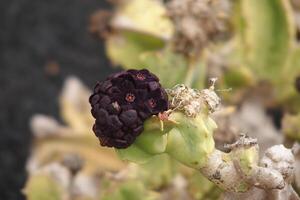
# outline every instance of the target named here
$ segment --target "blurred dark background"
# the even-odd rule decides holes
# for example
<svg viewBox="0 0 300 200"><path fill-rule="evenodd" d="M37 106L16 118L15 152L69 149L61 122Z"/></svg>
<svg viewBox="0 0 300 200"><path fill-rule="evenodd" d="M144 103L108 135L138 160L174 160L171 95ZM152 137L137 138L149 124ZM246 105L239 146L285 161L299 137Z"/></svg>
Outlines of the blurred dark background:
<svg viewBox="0 0 300 200"><path fill-rule="evenodd" d="M36 113L41 113L51 115L59 119L58 96L65 78L70 75L77 75L87 86L92 87L96 80L104 77L112 71L105 56L102 43L90 35L87 28L90 14L101 8L108 8L109 4L102 0L1 0L0 5L0 101L0 200L25 199L20 190L24 185L26 178L25 163L30 151L31 135L28 125L30 117Z"/></svg>

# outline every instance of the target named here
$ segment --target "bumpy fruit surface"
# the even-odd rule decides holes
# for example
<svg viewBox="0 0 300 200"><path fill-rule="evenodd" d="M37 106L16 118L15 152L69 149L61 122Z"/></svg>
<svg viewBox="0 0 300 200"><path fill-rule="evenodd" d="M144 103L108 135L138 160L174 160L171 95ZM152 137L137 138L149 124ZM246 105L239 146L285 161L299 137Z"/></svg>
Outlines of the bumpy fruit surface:
<svg viewBox="0 0 300 200"><path fill-rule="evenodd" d="M147 70L143 69L144 70L132 70L124 71L111 75L104 81L97 83L89 100L92 107L91 113L95 119L95 123L93 127L93 131L99 139L102 146L105 146L119 148L126 148L134 142L137 136L141 134L143 130L143 125L144 121L153 115L155 115L168 109L168 98L166 92L161 86L158 78Z"/></svg>

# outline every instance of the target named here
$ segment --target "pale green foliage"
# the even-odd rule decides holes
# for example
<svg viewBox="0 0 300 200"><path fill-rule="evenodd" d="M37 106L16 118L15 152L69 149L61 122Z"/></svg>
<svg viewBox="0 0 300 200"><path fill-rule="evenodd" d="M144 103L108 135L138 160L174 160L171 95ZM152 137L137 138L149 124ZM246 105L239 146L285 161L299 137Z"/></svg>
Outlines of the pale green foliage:
<svg viewBox="0 0 300 200"><path fill-rule="evenodd" d="M187 62L185 58L181 55L173 52L169 49L160 50L156 48L158 46L151 46L146 43L145 44L145 40L141 41L137 40L133 37L112 36L106 41L107 47L107 51L108 55L113 62L122 66L127 69L141 69L146 68L157 75L160 79L163 86L167 87L171 87L178 83L183 82L184 80L187 69Z"/></svg>
<svg viewBox="0 0 300 200"><path fill-rule="evenodd" d="M244 53L246 65L254 70L254 72L262 78L267 78L276 81L272 77L279 76L286 64L293 47L294 37L295 32L293 22L291 17L292 13L288 0L240 0L240 28L240 42L239 44L241 49Z"/></svg>
<svg viewBox="0 0 300 200"><path fill-rule="evenodd" d="M183 83L187 72L188 65L187 61L183 55L174 53L170 49L166 49L161 51L155 52L149 52L141 55L141 59L145 67L158 76L162 85L167 88L170 88L179 83Z"/></svg>
<svg viewBox="0 0 300 200"><path fill-rule="evenodd" d="M200 173L198 171L194 171L189 179L188 189L190 194L192 195L194 199L201 200L214 199L218 199L219 196L221 192L220 188L218 188L215 184L211 182L205 177Z"/></svg>
<svg viewBox="0 0 300 200"><path fill-rule="evenodd" d="M27 183L25 188L24 190L26 195L28 199L33 200L61 200L63 195L63 192L61 188L54 179L49 176L44 174L39 174L41 175L35 175L31 177Z"/></svg>
<svg viewBox="0 0 300 200"><path fill-rule="evenodd" d="M147 191L142 183L138 181L126 181L116 188L107 193L103 195L102 200L139 200L143 199L148 200L158 200L158 198L157 194L153 193Z"/></svg>
<svg viewBox="0 0 300 200"><path fill-rule="evenodd" d="M106 48L107 54L113 63L120 65L125 68L146 68L145 64L141 60L141 54L145 52L157 50L163 48L165 44L165 39L170 37L172 35L173 29L171 22L166 16L166 11L161 2L154 0L132 0L122 4L117 9L117 13L113 20L114 26L120 33L111 35L106 41Z"/></svg>
<svg viewBox="0 0 300 200"><path fill-rule="evenodd" d="M159 1L145 0L134 0L129 1L119 8L117 13L113 22L116 21L115 26L119 31L118 34L111 35L106 41L106 51L108 56L113 63L121 66L126 69L139 69L146 68L157 75L160 79L163 86L168 87L172 87L176 84L184 82L188 67L188 61L184 56L173 52L169 46L168 41L172 35L173 29L170 19L167 17L165 8ZM127 19L124 27L123 20L118 20L123 18Z"/></svg>
<svg viewBox="0 0 300 200"><path fill-rule="evenodd" d="M256 86L261 81L263 81L271 83L270 93L273 95L271 104L280 105L294 111L299 109L296 100L299 96L295 90L294 85L295 77L300 74L300 65L299 48L296 41L296 34L294 14L289 0L237 0L234 5L234 14L233 18L234 26L234 35L232 41L227 45L231 46L231 50L225 59L227 63L228 68L223 75L223 80L227 87L233 88L234 94L224 94L230 100L236 101L234 93L237 97L241 91L237 89L248 89L252 86Z"/></svg>
<svg viewBox="0 0 300 200"><path fill-rule="evenodd" d="M290 138L295 140L300 141L300 130L299 123L300 119L300 115L299 113L296 115L286 115L283 120L283 131L286 136Z"/></svg>
<svg viewBox="0 0 300 200"><path fill-rule="evenodd" d="M297 111L299 112L299 103L300 93L296 90L295 85L295 81L296 77L300 76L300 47L298 46L293 49L293 50L290 56L289 62L288 62L287 66L283 72L282 71L281 78L277 81L279 82L276 88L280 96L278 100L278 101L290 110L294 112Z"/></svg>
<svg viewBox="0 0 300 200"><path fill-rule="evenodd" d="M117 10L117 13L113 21L118 24L115 24L122 29L128 30L142 34L146 34L149 36L155 37L163 39L170 38L173 33L173 25L167 16L166 10L161 1L157 0L131 0L120 4Z"/></svg>

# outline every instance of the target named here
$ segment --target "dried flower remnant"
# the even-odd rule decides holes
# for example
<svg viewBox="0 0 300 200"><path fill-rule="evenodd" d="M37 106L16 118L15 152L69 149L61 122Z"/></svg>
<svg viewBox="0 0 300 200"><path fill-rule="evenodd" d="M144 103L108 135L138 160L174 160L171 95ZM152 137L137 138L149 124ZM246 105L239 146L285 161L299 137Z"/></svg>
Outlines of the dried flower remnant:
<svg viewBox="0 0 300 200"><path fill-rule="evenodd" d="M147 70L128 70L111 75L104 82L98 82L94 89L94 91L89 100L92 107L91 113L96 120L93 129L94 132L100 141L101 145L111 147L122 148L126 148L132 144L137 136L142 133L144 121L153 115L156 115L168 109L168 98L166 92L161 86L158 78Z"/></svg>
<svg viewBox="0 0 300 200"><path fill-rule="evenodd" d="M90 18L89 29L90 33L94 35L98 38L98 37L106 39L110 34L112 34L113 30L112 26L110 24L111 19L113 15L113 13L112 11L104 10L99 10L92 14Z"/></svg>
<svg viewBox="0 0 300 200"><path fill-rule="evenodd" d="M187 55L194 55L199 53L211 41L213 41L220 37L228 30L228 21L230 9L230 4L228 0L172 0L167 3L168 12L175 25L174 45L177 51L183 53Z"/></svg>
<svg viewBox="0 0 300 200"><path fill-rule="evenodd" d="M170 108L174 110L179 110L183 111L186 115L190 117L194 117L205 109L208 109L211 113L215 111L218 107L220 103L220 99L214 90L214 84L216 80L217 79L211 79L212 84L210 88L201 90L192 89L182 84L177 85L172 89L167 90L169 96L171 97L170 102Z"/></svg>

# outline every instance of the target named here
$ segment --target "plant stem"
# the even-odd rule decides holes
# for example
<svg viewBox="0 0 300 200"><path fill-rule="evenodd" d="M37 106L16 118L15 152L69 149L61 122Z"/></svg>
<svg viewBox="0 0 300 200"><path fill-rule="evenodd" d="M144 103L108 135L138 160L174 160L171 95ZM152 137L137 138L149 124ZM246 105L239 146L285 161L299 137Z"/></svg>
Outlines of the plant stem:
<svg viewBox="0 0 300 200"><path fill-rule="evenodd" d="M189 58L188 56L188 69L185 80L184 84L189 87L190 87L194 86L194 88L202 88L204 87L205 77L205 67L200 61L200 59L198 59L194 56L190 56Z"/></svg>
<svg viewBox="0 0 300 200"><path fill-rule="evenodd" d="M195 58L191 56L189 57L188 58L188 69L185 80L185 85L189 87L191 87L194 80L195 72L197 67L196 63L197 63Z"/></svg>

